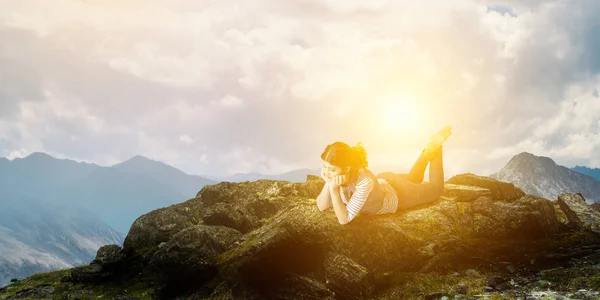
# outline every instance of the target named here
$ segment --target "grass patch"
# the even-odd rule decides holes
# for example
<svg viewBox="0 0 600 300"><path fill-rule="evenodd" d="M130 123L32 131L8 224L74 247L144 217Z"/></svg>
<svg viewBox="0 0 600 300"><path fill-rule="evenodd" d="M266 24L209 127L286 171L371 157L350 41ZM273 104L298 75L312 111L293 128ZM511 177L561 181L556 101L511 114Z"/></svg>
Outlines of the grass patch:
<svg viewBox="0 0 600 300"><path fill-rule="evenodd" d="M150 283L143 281L132 281L120 283L114 282L108 282L97 284L76 284L68 282L61 282L62 277L70 276L72 269L65 269L61 270L36 273L21 280L13 283L5 287L5 293L0 294L0 299L5 299L16 294L21 291L33 288L40 285L49 285L54 289L51 299L61 299L74 296L77 300L79 295L85 298L112 299L119 295L123 295L134 296L141 300L149 300L153 299L153 288Z"/></svg>
<svg viewBox="0 0 600 300"><path fill-rule="evenodd" d="M575 292L580 289L595 290L600 290L600 269L592 266L584 266L586 267L570 268L568 269L558 268L541 271L540 274L542 278L551 282L552 284L552 289L564 291Z"/></svg>
<svg viewBox="0 0 600 300"><path fill-rule="evenodd" d="M0 295L0 299L5 299L10 296L12 296L18 292L25 289L32 288L38 285L43 284L48 284L55 285L55 283L60 283L61 278L68 276L70 276L72 269L64 269L58 270L45 272L41 272L33 274L18 281L10 284L5 287L6 294Z"/></svg>
<svg viewBox="0 0 600 300"><path fill-rule="evenodd" d="M390 279L391 289L385 292L380 296L391 297L398 299L413 299L416 297L424 297L428 294L438 292L451 297L457 294L456 287L459 285L468 285L467 297L471 297L475 295L483 293L486 285L486 278L483 276L464 276L442 275L434 273L424 273L426 274L407 272L399 272L392 275Z"/></svg>

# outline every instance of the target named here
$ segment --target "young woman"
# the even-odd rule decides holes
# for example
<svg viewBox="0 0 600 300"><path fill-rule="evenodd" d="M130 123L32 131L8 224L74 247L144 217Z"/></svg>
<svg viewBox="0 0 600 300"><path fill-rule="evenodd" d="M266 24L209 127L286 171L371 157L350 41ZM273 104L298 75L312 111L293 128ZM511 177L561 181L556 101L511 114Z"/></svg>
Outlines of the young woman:
<svg viewBox="0 0 600 300"><path fill-rule="evenodd" d="M368 164L365 150L359 142L356 146L352 147L342 142L336 142L327 146L321 156L322 164L321 176L326 182L320 194L316 200L318 208L323 211L332 206L340 224L346 224L354 219L358 213L368 215L394 213L401 210L436 200L444 193L444 182L442 144L451 135L451 126L447 126L432 136L428 145L423 150L408 174L385 172L375 175L367 168ZM429 182L422 183L425 169L430 162Z"/></svg>

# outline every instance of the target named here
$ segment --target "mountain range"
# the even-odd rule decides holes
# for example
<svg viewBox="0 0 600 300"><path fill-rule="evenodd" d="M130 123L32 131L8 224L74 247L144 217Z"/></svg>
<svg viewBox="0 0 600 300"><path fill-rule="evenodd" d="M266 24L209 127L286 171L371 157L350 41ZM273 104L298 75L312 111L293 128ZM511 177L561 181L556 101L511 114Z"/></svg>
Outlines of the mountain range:
<svg viewBox="0 0 600 300"><path fill-rule="evenodd" d="M18 197L8 198L2 197L0 203L0 287L6 284L13 278L20 278L38 272L56 269L62 269L81 265L88 262L95 257L97 250L102 246L108 244L123 244L124 235L113 229L91 212L72 204L54 204L40 201L26 197Z"/></svg>
<svg viewBox="0 0 600 300"><path fill-rule="evenodd" d="M577 172L591 177L597 180L598 181L600 181L600 168L591 168L584 166L578 166L578 165L570 169Z"/></svg>
<svg viewBox="0 0 600 300"><path fill-rule="evenodd" d="M283 180L293 182L305 182L308 175L319 175L321 169L300 169L276 175L256 173L238 173L225 177L190 175L164 163L138 155L112 166L100 166L95 164L55 158L45 153L36 152L26 157L11 160L0 157L0 256L0 287L11 278L19 277L45 270L70 267L90 260L100 246L107 244L122 244L124 236L135 219L150 211L182 202L193 197L206 185L223 181L236 182L255 181L259 179ZM590 202L600 202L600 182L592 176L598 176L598 170L578 166L572 169L558 165L550 158L523 152L513 157L500 171L488 176L499 180L512 183L528 194L555 200L561 192L580 192Z"/></svg>
<svg viewBox="0 0 600 300"><path fill-rule="evenodd" d="M525 193L545 198L551 200L556 200L559 194L564 193L581 193L585 198L588 203L600 202L600 182L593 177L587 175L557 164L550 157L538 156L528 152L521 152L510 159L508 163L499 171L488 176L498 180L512 183L522 189Z"/></svg>

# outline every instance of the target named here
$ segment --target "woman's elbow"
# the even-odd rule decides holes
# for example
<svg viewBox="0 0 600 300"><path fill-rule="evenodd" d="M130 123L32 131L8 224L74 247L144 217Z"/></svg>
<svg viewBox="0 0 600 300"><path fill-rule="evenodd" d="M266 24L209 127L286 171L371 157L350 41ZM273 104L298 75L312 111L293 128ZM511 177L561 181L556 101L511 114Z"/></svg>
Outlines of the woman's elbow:
<svg viewBox="0 0 600 300"><path fill-rule="evenodd" d="M330 207L325 205L322 206L317 203L317 208L318 206L319 211L324 211L328 209Z"/></svg>
<svg viewBox="0 0 600 300"><path fill-rule="evenodd" d="M338 219L339 224L342 225L348 224L351 220L348 219L344 220L340 220Z"/></svg>

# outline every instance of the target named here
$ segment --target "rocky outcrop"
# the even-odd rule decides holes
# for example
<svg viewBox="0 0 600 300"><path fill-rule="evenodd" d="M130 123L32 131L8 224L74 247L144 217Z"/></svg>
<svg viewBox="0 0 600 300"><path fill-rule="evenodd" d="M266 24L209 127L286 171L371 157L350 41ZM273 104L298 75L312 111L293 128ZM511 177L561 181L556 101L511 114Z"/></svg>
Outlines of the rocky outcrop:
<svg viewBox="0 0 600 300"><path fill-rule="evenodd" d="M576 229L590 230L591 231L600 234L600 212L594 209L590 205L586 204L584 197L581 193L560 194L557 201L560 207L568 219L569 225Z"/></svg>
<svg viewBox="0 0 600 300"><path fill-rule="evenodd" d="M195 225L182 230L171 238L168 242L159 245L159 249L154 253L149 261L149 265L146 271L153 273L161 274L164 281L180 282L190 279L194 280L196 283L200 283L213 277L217 271L215 267L215 258L220 254L232 246L241 234L240 232L234 229L222 226L206 225Z"/></svg>
<svg viewBox="0 0 600 300"><path fill-rule="evenodd" d="M471 173L467 173L452 177L446 182L453 184L486 188L490 190L492 200L499 200L507 202L517 199L525 195L522 189L515 187L512 183L500 181L493 178L480 176Z"/></svg>
<svg viewBox="0 0 600 300"><path fill-rule="evenodd" d="M225 226L246 233L263 225L265 220L273 215L278 211L299 199L304 199L317 196L320 190L318 181L310 180L305 183L292 183L284 181L263 180L252 182L234 183L228 182L222 182L218 184L204 186L196 197L185 202L156 210L141 216L133 223L124 242L124 248L128 251L134 251L138 254L151 255L160 243L169 241L175 234L188 227L200 224ZM308 178L319 178L310 174Z"/></svg>
<svg viewBox="0 0 600 300"><path fill-rule="evenodd" d="M402 294L395 289L407 274L464 274L495 273L489 280L490 289L510 288L505 276L537 271L552 267L568 258L590 255L600 242L596 229L595 211L585 206L577 194L562 194L558 205L547 199L525 194L513 185L468 173L455 176L446 182L444 194L434 202L393 214L369 216L360 215L346 225L339 225L334 210L318 211L314 200L325 183L318 177L310 176L304 184L269 180L238 183L224 182L204 187L195 198L183 203L153 211L138 218L127 236L123 249L113 246L103 247L92 264L75 270L63 281L80 283L111 280L152 282L156 299L191 299L195 298L228 299L364 299ZM458 284L452 290L462 296L475 288ZM431 291L423 297L439 295L444 293Z"/></svg>

